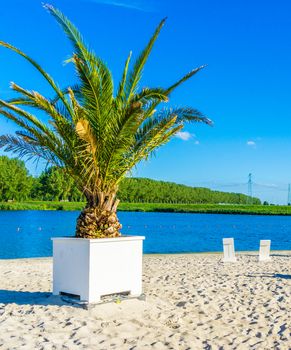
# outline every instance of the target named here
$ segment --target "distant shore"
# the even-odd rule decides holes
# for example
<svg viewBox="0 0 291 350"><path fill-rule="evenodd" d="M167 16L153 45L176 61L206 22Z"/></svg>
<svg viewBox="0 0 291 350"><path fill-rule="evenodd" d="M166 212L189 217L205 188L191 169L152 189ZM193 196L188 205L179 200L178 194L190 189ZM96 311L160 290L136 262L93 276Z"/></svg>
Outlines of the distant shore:
<svg viewBox="0 0 291 350"><path fill-rule="evenodd" d="M190 204L168 203L121 203L119 206L119 211L150 212L196 213L224 214L257 215L276 215L287 216L291 215L291 206L269 205L270 206L260 205L213 204ZM0 202L0 210L53 210L78 211L83 209L86 203L82 202L73 202L51 201L25 201L21 202Z"/></svg>

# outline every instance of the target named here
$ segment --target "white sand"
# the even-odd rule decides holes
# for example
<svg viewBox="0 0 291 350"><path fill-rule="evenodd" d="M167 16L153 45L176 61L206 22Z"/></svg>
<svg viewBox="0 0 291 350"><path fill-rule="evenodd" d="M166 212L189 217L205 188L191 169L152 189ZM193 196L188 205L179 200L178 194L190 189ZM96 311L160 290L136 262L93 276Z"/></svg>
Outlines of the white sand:
<svg viewBox="0 0 291 350"><path fill-rule="evenodd" d="M119 349L172 349L176 350L191 349L276 349L280 350L291 349L291 252L281 252L272 257L273 261L266 263L258 263L255 254L239 254L238 262L233 264L222 264L220 255L212 254L166 255L144 256L144 291L147 297L146 301L132 300L124 301L120 304L113 303L96 306L88 310L66 304L58 297L51 296L51 259L0 260L0 349L12 349L94 349L98 350Z"/></svg>

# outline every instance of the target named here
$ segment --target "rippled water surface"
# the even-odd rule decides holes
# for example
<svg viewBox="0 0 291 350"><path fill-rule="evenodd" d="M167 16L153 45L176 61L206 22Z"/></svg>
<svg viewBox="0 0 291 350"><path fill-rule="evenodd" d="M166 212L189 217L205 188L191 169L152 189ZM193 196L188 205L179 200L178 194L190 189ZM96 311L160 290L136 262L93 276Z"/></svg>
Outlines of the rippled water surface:
<svg viewBox="0 0 291 350"><path fill-rule="evenodd" d="M222 250L222 237L234 237L236 250L257 250L261 239L272 239L271 248L275 250L291 250L291 216L262 216L206 214L147 213L135 212L120 212L119 217L123 225L123 234L147 236L144 242L144 253L172 253L218 251ZM78 212L50 211L0 211L0 258L16 258L52 256L52 250L51 237L62 236L73 236Z"/></svg>

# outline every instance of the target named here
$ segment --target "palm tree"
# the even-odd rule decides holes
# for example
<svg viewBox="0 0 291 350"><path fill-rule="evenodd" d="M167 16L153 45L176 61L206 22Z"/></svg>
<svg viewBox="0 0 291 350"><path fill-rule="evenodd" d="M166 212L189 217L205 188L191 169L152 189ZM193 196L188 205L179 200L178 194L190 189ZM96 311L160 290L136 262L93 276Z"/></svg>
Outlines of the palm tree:
<svg viewBox="0 0 291 350"><path fill-rule="evenodd" d="M60 24L73 45L74 51L69 61L73 63L78 80L77 84L61 89L39 64L19 49L1 40L0 45L17 53L32 64L47 81L56 94L54 98L48 98L35 91L30 91L12 82L10 87L17 93L17 97L6 101L0 99L0 114L16 123L22 129L14 135L0 135L0 145L4 150L13 152L22 157L38 159L42 157L47 163L63 168L73 179L76 185L85 195L87 204L77 220L76 236L87 238L115 237L120 235L121 225L118 220L116 212L119 201L116 196L120 182L137 163L147 158L159 147L169 141L171 137L181 130L186 122L202 122L210 125L211 121L195 109L190 107L170 108L160 108L160 104L168 101L170 93L181 84L196 74L202 67L194 69L168 88L139 88L144 66L155 42L166 20L161 21L147 45L130 68L131 52L125 63L122 78L116 90L114 90L112 75L106 64L86 46L77 28L57 9L48 4L44 6ZM31 113L32 109L46 113L50 119L47 124Z"/></svg>

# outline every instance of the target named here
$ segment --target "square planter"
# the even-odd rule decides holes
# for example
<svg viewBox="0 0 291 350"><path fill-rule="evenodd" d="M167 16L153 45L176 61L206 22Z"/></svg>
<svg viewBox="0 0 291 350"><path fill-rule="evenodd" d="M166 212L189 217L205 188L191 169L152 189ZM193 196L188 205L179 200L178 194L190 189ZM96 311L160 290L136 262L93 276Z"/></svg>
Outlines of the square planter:
<svg viewBox="0 0 291 350"><path fill-rule="evenodd" d="M113 238L91 239L67 237L61 238L52 238L53 242L53 294L56 295L63 293L71 294L79 296L81 301L94 302L99 302L101 296L106 295L125 292L129 292L133 296L139 296L142 292L142 245L145 237L141 236L122 236L117 238Z"/></svg>

